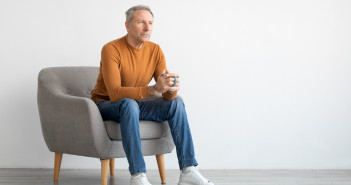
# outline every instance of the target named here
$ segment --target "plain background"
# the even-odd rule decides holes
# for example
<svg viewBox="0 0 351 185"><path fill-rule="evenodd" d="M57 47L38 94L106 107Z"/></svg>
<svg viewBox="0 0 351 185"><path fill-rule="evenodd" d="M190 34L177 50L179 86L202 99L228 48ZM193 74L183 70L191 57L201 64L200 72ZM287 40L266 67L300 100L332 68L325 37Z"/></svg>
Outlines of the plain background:
<svg viewBox="0 0 351 185"><path fill-rule="evenodd" d="M99 66L100 52L103 45L126 34L124 25L125 17L124 12L133 5L145 4L150 6L155 15L154 30L151 41L159 44L164 51L169 70L181 74L182 88L179 94L184 98L193 135L199 167L205 169L351 169L351 8L351 1L345 0L258 0L177 1L127 1L105 0L101 1L75 0L50 1L46 0L0 0L0 38L1 84L0 99L1 105L0 116L0 168L52 168L54 154L48 151L42 136L36 100L37 86L37 75L42 68L56 66ZM98 159L68 155L63 156L62 168L100 168L100 163ZM175 151L165 157L167 169L177 169L178 165ZM147 169L157 169L155 157L145 157ZM116 159L116 168L128 168L127 159Z"/></svg>

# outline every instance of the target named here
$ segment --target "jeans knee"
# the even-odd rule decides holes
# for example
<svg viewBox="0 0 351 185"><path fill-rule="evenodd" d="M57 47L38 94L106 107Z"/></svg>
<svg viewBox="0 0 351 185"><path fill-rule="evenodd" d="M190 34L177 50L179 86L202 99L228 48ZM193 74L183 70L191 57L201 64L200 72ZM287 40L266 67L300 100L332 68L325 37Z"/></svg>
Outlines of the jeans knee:
<svg viewBox="0 0 351 185"><path fill-rule="evenodd" d="M184 106L184 103L182 98L177 96L178 97L173 98L175 99L169 100L173 103L171 104L174 104L178 106Z"/></svg>
<svg viewBox="0 0 351 185"><path fill-rule="evenodd" d="M182 98L181 97L177 97L175 98L169 101L171 101L171 112L179 111L183 111L185 108L185 106Z"/></svg>
<svg viewBox="0 0 351 185"><path fill-rule="evenodd" d="M128 114L134 114L139 115L140 110L139 109L138 103L134 100L129 98L124 98L123 100L122 98L122 103L120 105L121 107L120 108L121 112Z"/></svg>

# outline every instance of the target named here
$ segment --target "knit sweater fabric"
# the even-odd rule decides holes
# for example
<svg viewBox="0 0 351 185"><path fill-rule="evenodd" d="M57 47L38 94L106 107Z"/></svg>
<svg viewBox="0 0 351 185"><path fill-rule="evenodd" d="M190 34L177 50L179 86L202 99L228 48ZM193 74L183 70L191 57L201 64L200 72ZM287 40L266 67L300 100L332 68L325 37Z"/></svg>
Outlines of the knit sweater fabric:
<svg viewBox="0 0 351 185"><path fill-rule="evenodd" d="M110 42L104 45L101 52L101 58L99 72L95 87L91 92L91 98L94 102L103 101L116 101L125 98L130 98L139 101L149 97L148 89L148 85L154 76L155 82L164 69L166 71L166 64L164 55L159 45L148 41L144 43L141 49L137 49L131 46L127 41L125 36ZM177 93L172 94L168 92L162 94L164 99L169 100L176 97Z"/></svg>

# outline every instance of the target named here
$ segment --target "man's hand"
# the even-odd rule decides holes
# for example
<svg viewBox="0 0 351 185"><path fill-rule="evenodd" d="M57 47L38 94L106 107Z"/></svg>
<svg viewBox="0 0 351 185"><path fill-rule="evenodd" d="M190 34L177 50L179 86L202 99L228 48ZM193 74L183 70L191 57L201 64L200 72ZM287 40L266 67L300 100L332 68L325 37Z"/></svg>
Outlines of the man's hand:
<svg viewBox="0 0 351 185"><path fill-rule="evenodd" d="M173 94L180 89L180 86L179 75L174 73L169 73L168 69L166 72L164 70L158 78L156 84L153 86L149 87L149 95L153 96L151 95L161 94L168 91L169 92L172 94ZM172 86L175 84L175 80L174 75L177 79L177 82L175 86Z"/></svg>
<svg viewBox="0 0 351 185"><path fill-rule="evenodd" d="M180 84L179 75L174 73L169 73L168 69L167 71L166 69L166 76L169 80L170 78L170 89L167 91L172 94L173 94L179 90L180 88ZM178 78L177 79L178 80L175 80L175 78L174 77ZM175 81L176 81L176 85L175 82Z"/></svg>

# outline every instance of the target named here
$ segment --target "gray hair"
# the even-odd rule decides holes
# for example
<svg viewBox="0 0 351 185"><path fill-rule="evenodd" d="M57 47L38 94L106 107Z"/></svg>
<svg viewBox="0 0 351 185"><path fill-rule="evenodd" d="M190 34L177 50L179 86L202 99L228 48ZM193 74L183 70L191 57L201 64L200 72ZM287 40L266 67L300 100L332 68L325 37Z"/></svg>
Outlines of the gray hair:
<svg viewBox="0 0 351 185"><path fill-rule="evenodd" d="M134 17L134 12L137 10L146 10L150 12L153 17L153 14L151 10L148 6L142 5L136 5L138 6L134 6L128 9L125 14L126 14L126 21L129 23L131 23Z"/></svg>

